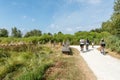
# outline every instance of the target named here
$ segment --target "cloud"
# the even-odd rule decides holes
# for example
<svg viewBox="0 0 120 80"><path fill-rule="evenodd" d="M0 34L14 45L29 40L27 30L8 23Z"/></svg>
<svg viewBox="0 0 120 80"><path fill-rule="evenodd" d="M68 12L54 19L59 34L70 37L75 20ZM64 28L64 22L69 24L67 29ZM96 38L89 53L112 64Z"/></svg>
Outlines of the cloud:
<svg viewBox="0 0 120 80"><path fill-rule="evenodd" d="M66 28L67 33L68 32L72 32L74 30L71 28Z"/></svg>
<svg viewBox="0 0 120 80"><path fill-rule="evenodd" d="M23 19L26 19L28 17L26 16L22 16Z"/></svg>
<svg viewBox="0 0 120 80"><path fill-rule="evenodd" d="M36 19L32 18L31 21L34 22L35 20Z"/></svg>
<svg viewBox="0 0 120 80"><path fill-rule="evenodd" d="M24 15L23 17L22 15L22 19L34 22L37 20L34 18L32 18L28 16Z"/></svg>
<svg viewBox="0 0 120 80"><path fill-rule="evenodd" d="M59 15L58 17L58 15L54 16L54 20L53 23L52 23L47 27L49 27L48 31L50 29L54 32L63 31L61 32L68 33L74 33L75 28L73 27L79 26L81 21L80 17L79 12L74 12L72 13Z"/></svg>
<svg viewBox="0 0 120 80"><path fill-rule="evenodd" d="M63 32L64 33L70 33L72 34L76 32L77 31L88 31L97 27L101 27L100 26L102 22L102 21L101 19L99 14L102 13L96 10L98 12L94 12L90 10L86 10L84 11L76 11L68 13L58 14L60 15L54 15L53 19L54 19L52 23L49 25L47 29L49 33L49 29L50 30L54 33L58 32L59 31ZM100 19L101 21L99 21Z"/></svg>

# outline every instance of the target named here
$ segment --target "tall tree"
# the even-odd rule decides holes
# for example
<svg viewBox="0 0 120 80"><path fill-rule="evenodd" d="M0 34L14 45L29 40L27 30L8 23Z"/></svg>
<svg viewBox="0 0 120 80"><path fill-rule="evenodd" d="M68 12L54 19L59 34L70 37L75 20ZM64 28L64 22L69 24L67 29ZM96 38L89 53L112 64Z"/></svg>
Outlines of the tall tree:
<svg viewBox="0 0 120 80"><path fill-rule="evenodd" d="M37 36L41 36L42 34L43 33L39 30L36 29L32 30L31 31L26 33L24 37Z"/></svg>
<svg viewBox="0 0 120 80"><path fill-rule="evenodd" d="M116 14L120 14L120 0L116 0L115 2L114 9L114 13Z"/></svg>
<svg viewBox="0 0 120 80"><path fill-rule="evenodd" d="M3 28L4 29L0 29L0 37L8 37L8 31L7 30Z"/></svg>
<svg viewBox="0 0 120 80"><path fill-rule="evenodd" d="M114 34L120 37L120 0L116 0L115 3L114 8L114 12L111 18L112 22L112 31L114 31Z"/></svg>
<svg viewBox="0 0 120 80"><path fill-rule="evenodd" d="M15 27L13 28L12 29L12 37L17 37L18 38L22 37L22 34L20 30L19 30Z"/></svg>
<svg viewBox="0 0 120 80"><path fill-rule="evenodd" d="M112 17L111 15L111 19L106 22L103 22L102 27L102 29L109 32L114 35L116 35L120 37L120 0L115 0L114 7L114 11Z"/></svg>

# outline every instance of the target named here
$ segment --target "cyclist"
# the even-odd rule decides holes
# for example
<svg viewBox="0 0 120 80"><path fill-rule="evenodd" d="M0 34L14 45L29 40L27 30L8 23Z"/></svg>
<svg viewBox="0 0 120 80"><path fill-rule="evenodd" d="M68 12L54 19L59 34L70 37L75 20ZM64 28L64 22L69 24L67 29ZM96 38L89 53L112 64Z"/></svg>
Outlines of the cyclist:
<svg viewBox="0 0 120 80"><path fill-rule="evenodd" d="M105 54L105 53L104 49L106 44L105 43L104 39L101 39L100 44L101 47L100 50L101 53Z"/></svg>
<svg viewBox="0 0 120 80"><path fill-rule="evenodd" d="M80 39L80 45L81 51L83 51L85 42L84 39Z"/></svg>

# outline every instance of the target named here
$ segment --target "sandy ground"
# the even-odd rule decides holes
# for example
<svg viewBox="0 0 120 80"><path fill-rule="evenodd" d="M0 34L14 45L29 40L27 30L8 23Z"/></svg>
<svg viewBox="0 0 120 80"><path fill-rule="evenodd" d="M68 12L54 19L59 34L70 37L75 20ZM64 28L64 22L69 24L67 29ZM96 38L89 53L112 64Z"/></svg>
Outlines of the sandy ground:
<svg viewBox="0 0 120 80"><path fill-rule="evenodd" d="M96 76L97 78L97 80L120 80L120 59L118 59L114 58L109 55L104 55L100 53L97 49L99 46L95 46L93 49L90 45L89 47L89 51L86 51L85 48L83 52L80 51L80 46L79 48L79 46L69 46L77 49L81 52L80 53L80 54L84 59L88 65L89 67L93 72Z"/></svg>

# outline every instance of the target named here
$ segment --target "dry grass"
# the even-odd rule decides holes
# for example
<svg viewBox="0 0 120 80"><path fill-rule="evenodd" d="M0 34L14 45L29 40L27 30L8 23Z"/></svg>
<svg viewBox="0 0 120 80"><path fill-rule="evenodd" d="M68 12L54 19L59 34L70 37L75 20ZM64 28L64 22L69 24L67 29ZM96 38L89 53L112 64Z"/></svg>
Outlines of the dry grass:
<svg viewBox="0 0 120 80"><path fill-rule="evenodd" d="M60 50L57 51L59 51L58 54L61 54L59 58L57 58L56 63L55 61L54 66L48 69L45 75L45 80L96 80L96 78L85 62L81 56L79 55L79 51L75 50L77 49L72 49L73 55L68 55L60 53Z"/></svg>
<svg viewBox="0 0 120 80"><path fill-rule="evenodd" d="M120 53L114 52L112 52L108 49L106 49L107 54L109 54L109 55L118 59L120 59Z"/></svg>

